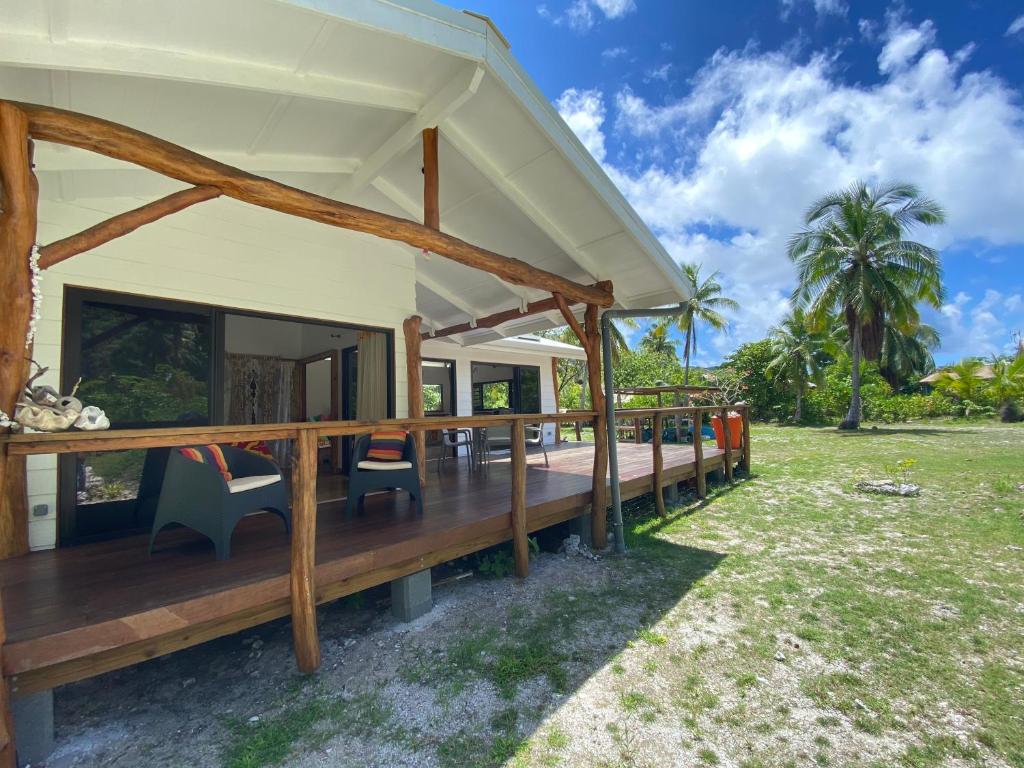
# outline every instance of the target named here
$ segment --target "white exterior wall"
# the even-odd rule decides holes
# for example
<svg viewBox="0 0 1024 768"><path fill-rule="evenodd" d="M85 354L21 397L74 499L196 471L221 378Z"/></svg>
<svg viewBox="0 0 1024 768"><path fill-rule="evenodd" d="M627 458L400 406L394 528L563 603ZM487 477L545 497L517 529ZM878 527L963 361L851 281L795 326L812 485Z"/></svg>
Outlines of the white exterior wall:
<svg viewBox="0 0 1024 768"><path fill-rule="evenodd" d="M472 416L472 377L471 366L473 362L531 366L537 366L540 370L540 390L542 410L546 413L554 413L557 409L552 375L551 356L536 354L521 354L504 350L489 349L483 345L466 347L441 341L425 340L422 345L421 353L424 358L454 360L456 364L456 416ZM545 443L554 444L554 424L544 424Z"/></svg>
<svg viewBox="0 0 1024 768"><path fill-rule="evenodd" d="M407 415L407 386L402 320L416 312L414 249L220 198L173 215L43 272L43 305L33 353L34 359L51 370L40 382L59 386L64 287L76 286L391 329L395 334L396 414ZM40 200L38 242L47 243L81 230L111 216L141 205L140 199L126 198L64 202ZM28 457L29 535L31 549L51 548L56 542L57 462L54 455ZM43 503L50 509L45 517L33 517L31 509Z"/></svg>

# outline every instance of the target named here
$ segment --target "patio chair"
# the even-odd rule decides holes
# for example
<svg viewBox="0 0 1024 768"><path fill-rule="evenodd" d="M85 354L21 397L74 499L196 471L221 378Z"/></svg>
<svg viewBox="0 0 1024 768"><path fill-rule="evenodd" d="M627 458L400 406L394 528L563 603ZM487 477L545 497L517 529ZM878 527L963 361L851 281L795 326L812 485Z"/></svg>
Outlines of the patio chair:
<svg viewBox="0 0 1024 768"><path fill-rule="evenodd" d="M467 447L467 465L471 471L473 467L473 449L474 443L472 429L442 429L442 444L440 457L437 463L437 472L440 473L447 459L450 448L456 450L456 461L458 458L458 448Z"/></svg>
<svg viewBox="0 0 1024 768"><path fill-rule="evenodd" d="M188 449L172 449L167 458L167 464L154 518L149 545L150 555L157 536L162 529L172 524L183 525L205 535L213 542L217 560L227 560L230 555L230 541L234 529L243 516L260 511L272 512L283 519L286 532L290 532L290 510L289 497L278 466L271 460L242 449L220 445L231 479L227 479L215 463L196 461L181 452Z"/></svg>
<svg viewBox="0 0 1024 768"><path fill-rule="evenodd" d="M544 441L543 426L539 424L526 424L524 427L527 452L532 448L540 448L543 453L546 467L550 466ZM487 454L491 449L506 450L511 450L511 427L497 427L489 430L487 437Z"/></svg>
<svg viewBox="0 0 1024 768"><path fill-rule="evenodd" d="M370 491L382 489L402 489L408 492L419 514L423 512L422 492L417 466L417 456L415 442L411 433L406 438L400 461L384 461L368 459L367 454L370 447L371 435L363 435L357 439L354 446L349 477L349 485L346 506L346 516L351 518L354 508L362 509L364 495Z"/></svg>

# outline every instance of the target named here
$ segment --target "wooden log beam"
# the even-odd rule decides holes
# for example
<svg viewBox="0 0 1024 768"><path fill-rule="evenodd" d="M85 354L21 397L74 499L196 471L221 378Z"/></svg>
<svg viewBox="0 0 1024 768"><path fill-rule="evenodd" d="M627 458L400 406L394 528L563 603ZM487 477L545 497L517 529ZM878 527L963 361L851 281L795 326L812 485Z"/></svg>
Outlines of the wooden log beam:
<svg viewBox="0 0 1024 768"><path fill-rule="evenodd" d="M662 442L663 414L657 412L653 419L653 434L652 439L653 461L653 487L656 509L659 516L666 517L667 513L663 493L663 463Z"/></svg>
<svg viewBox="0 0 1024 768"><path fill-rule="evenodd" d="M559 310L566 322L576 335L583 347L587 348L588 337L586 332L570 309L570 307L564 296L559 293L554 293L553 298L555 305Z"/></svg>
<svg viewBox="0 0 1024 768"><path fill-rule="evenodd" d="M40 248L40 267L45 269L131 232L146 224L151 223L173 213L180 211L197 203L218 197L222 194L216 187L202 186L180 191L135 209L118 215L76 234L47 245Z"/></svg>
<svg viewBox="0 0 1024 768"><path fill-rule="evenodd" d="M320 666L321 658L316 619L316 591L315 580L317 448L318 437L315 430L303 430L296 435L297 455L294 459L292 475L292 517L290 583L290 598L294 651L298 668L302 673L311 673Z"/></svg>
<svg viewBox="0 0 1024 768"><path fill-rule="evenodd" d="M424 225L435 230L440 230L439 175L438 150L438 128L425 128L422 133L424 188L423 195Z"/></svg>
<svg viewBox="0 0 1024 768"><path fill-rule="evenodd" d="M724 446L724 468L726 480L732 483L733 478L732 439L728 416L729 412L729 408L722 408L720 412L720 416L722 423Z"/></svg>
<svg viewBox="0 0 1024 768"><path fill-rule="evenodd" d="M421 334L420 330L422 321L421 316L415 315L403 321L406 354L408 415L411 418L424 418L424 408L422 376ZM426 457L425 433L417 430L414 434L417 456L417 468L421 485L425 487L426 483L425 465Z"/></svg>
<svg viewBox="0 0 1024 768"><path fill-rule="evenodd" d="M532 315L559 309L558 300L554 297L528 303L525 308L516 308L505 310L480 318L476 319L475 323L466 322L424 333L422 338L439 338L468 332L474 329L496 327L504 323Z"/></svg>
<svg viewBox="0 0 1024 768"><path fill-rule="evenodd" d="M526 460L525 427L524 422L517 421L512 425L511 438L511 469L512 473L511 508L515 575L520 578L526 578L529 570L529 551L527 531L526 484Z"/></svg>
<svg viewBox="0 0 1024 768"><path fill-rule="evenodd" d="M327 224L409 244L471 267L496 275L506 282L551 292L557 292L574 301L605 307L613 303L612 291L596 286L585 286L517 259L500 255L412 221L359 207L307 192L228 166L151 135L103 119L46 106L6 101L28 115L30 135L38 139L76 147L135 164L166 176L197 186L215 186L225 195L248 203Z"/></svg>
<svg viewBox="0 0 1024 768"><path fill-rule="evenodd" d="M696 490L698 498L704 499L707 493L706 488L706 473L704 466L703 444L702 443L703 437L701 432L703 416L703 409L697 408L693 418L693 445L695 465L695 470Z"/></svg>
<svg viewBox="0 0 1024 768"><path fill-rule="evenodd" d="M28 116L11 103L0 102L0 276L0 314L0 409L10 416L14 415L15 403L25 384L28 368L26 340L32 308L32 291L29 258L36 237L38 185L31 168L31 147ZM23 502L25 462L11 458L5 445L0 451L0 559L15 556L28 551L26 506Z"/></svg>

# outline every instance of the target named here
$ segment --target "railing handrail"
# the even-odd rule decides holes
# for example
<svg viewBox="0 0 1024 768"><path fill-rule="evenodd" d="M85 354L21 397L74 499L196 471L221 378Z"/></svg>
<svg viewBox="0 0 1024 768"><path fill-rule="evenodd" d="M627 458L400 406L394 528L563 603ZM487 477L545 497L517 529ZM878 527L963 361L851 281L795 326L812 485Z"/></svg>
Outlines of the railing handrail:
<svg viewBox="0 0 1024 768"><path fill-rule="evenodd" d="M401 418L366 421L347 420L343 421L293 422L274 424L200 426L48 433L17 433L0 436L0 444L6 444L11 455L55 454L85 452L98 452L159 447L176 447L203 443L234 442L244 440L267 440L296 439L300 432L313 431L320 437L338 437L365 434L379 428L402 428L416 433L441 429L509 425L519 422L553 423L565 419L563 414L538 413L534 414L494 414L466 416ZM596 418L596 411L581 411L573 415L583 418Z"/></svg>
<svg viewBox="0 0 1024 768"><path fill-rule="evenodd" d="M712 412L726 409L741 412L749 407L745 404L728 404L722 405L678 406L671 406L629 409L615 409L615 418L629 418L653 416L657 414L670 415L674 414L689 415L698 412Z"/></svg>

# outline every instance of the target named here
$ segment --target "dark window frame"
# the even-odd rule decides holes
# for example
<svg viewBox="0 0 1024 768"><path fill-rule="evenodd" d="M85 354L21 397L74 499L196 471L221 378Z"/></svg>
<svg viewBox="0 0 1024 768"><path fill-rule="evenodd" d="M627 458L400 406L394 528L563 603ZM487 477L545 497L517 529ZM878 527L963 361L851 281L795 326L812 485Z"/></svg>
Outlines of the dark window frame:
<svg viewBox="0 0 1024 768"><path fill-rule="evenodd" d="M208 423L219 426L224 423L224 398L217 393L223 393L224 371L225 319L228 314L299 323L320 325L381 333L385 334L389 367L387 382L388 417L395 418L396 399L395 329L251 310L240 308L71 285L64 285L61 354L61 392L69 392L81 374L82 306L86 303L100 303L209 317L211 324L210 396L208 406ZM76 454L63 454L58 457L57 510L58 546L62 547L99 539L111 539L113 535L82 537L76 535L77 490ZM118 428L177 426L174 422L124 422Z"/></svg>

